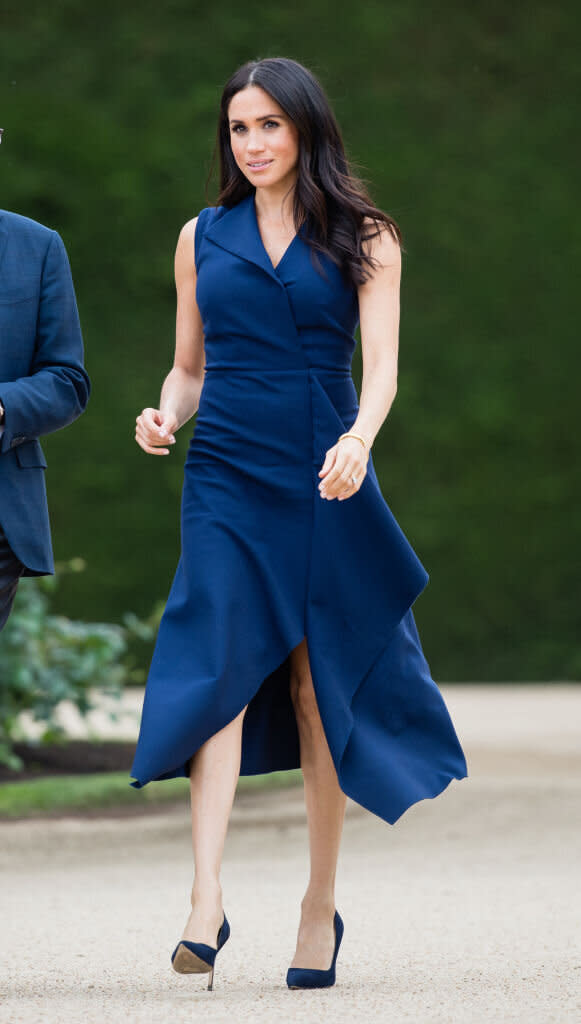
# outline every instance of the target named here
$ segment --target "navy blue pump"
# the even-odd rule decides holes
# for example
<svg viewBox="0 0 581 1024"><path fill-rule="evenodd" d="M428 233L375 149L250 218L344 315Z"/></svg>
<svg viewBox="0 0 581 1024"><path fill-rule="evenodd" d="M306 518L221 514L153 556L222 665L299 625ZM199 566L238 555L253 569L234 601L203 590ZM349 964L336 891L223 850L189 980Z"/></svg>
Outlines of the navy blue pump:
<svg viewBox="0 0 581 1024"><path fill-rule="evenodd" d="M328 970L299 968L289 968L287 972L287 984L290 989L309 988L320 988L329 987L335 984L336 974L336 961L344 930L344 925L339 913L335 911L334 919L335 935L335 947L331 965Z"/></svg>
<svg viewBox="0 0 581 1024"><path fill-rule="evenodd" d="M172 955L171 959L174 970L179 973L185 974L210 973L207 990L213 990L213 984L215 961L217 954L230 936L230 926L225 914L224 919L217 936L217 949L206 944L194 942L187 940L181 940L176 947Z"/></svg>

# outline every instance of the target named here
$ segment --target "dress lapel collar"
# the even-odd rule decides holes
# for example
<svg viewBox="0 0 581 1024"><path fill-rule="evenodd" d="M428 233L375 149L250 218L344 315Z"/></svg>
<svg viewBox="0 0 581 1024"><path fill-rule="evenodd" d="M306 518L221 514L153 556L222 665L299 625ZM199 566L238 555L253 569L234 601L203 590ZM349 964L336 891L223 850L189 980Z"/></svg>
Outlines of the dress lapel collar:
<svg viewBox="0 0 581 1024"><path fill-rule="evenodd" d="M280 280L264 247L258 228L254 203L254 192L232 207L209 227L204 236L222 248L258 266L280 284Z"/></svg>

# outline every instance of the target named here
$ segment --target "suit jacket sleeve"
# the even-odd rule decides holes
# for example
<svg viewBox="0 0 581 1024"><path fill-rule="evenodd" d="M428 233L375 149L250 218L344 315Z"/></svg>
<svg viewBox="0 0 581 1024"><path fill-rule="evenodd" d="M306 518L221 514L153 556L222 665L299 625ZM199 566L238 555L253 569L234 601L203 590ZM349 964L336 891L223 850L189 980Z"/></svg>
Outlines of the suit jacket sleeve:
<svg viewBox="0 0 581 1024"><path fill-rule="evenodd" d="M75 420L85 409L90 393L90 381L83 364L83 343L71 271L65 247L57 232L52 232L42 271L35 351L29 375L13 381L0 383L0 399L5 409L4 431L0 441L0 452L5 452L23 442L60 429Z"/></svg>

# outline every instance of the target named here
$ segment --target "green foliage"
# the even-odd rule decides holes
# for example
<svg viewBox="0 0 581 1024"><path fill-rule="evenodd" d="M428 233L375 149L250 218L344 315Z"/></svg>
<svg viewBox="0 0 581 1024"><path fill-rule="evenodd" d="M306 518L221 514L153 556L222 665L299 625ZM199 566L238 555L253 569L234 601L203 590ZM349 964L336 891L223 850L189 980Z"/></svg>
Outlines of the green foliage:
<svg viewBox="0 0 581 1024"><path fill-rule="evenodd" d="M5 133L0 155L2 205L44 221L61 231L71 256L94 391L87 413L74 426L47 439L49 500L58 556L81 552L91 571L64 579L57 598L60 610L93 618L119 617L128 606L141 616L167 595L179 552L179 502L183 462L192 424L182 430L170 457L147 458L133 442L134 418L143 406L155 404L173 353L174 317L173 252L179 228L215 196L204 192L221 86L235 67L250 57L286 54L312 66L330 93L351 157L361 166L376 199L402 226L407 251L403 269L399 396L373 448L382 491L430 574L432 582L416 606L421 636L436 679L581 679L578 633L579 580L573 552L581 548L578 406L578 190L579 6L571 0L508 5L500 0L428 6L415 0L344 5L338 18L336 1L202 5L176 0L169 5L106 1L88 8L77 0L16 4L9 0L0 41L0 105ZM353 367L360 380L360 352Z"/></svg>
<svg viewBox="0 0 581 1024"><path fill-rule="evenodd" d="M14 752L11 744L20 737L19 714L28 711L34 720L45 724L42 741L51 742L65 734L54 714L62 700L71 701L82 716L93 710L92 691L97 689L104 694L120 699L125 683L135 681L135 670L130 651L130 639L151 640L154 624L139 621L134 615L126 616L124 625L74 621L62 615L51 614L51 599L58 582L56 577L24 578L19 585L13 611L0 638L0 762L14 768L21 767L21 762ZM79 572L85 567L81 559L69 562L68 571Z"/></svg>

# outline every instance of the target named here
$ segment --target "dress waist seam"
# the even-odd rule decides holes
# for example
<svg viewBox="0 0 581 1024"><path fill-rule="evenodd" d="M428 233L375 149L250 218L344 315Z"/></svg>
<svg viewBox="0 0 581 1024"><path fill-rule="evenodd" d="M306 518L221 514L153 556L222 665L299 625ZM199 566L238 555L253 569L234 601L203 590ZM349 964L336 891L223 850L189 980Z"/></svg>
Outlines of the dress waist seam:
<svg viewBox="0 0 581 1024"><path fill-rule="evenodd" d="M206 365L204 369L205 373L214 372L228 372L256 374L256 373L267 374L279 374L318 373L332 374L343 377L351 377L351 370L348 368L341 368L321 366L308 366L285 368L272 368L261 366L245 366L238 363L226 364L222 363L219 365Z"/></svg>

